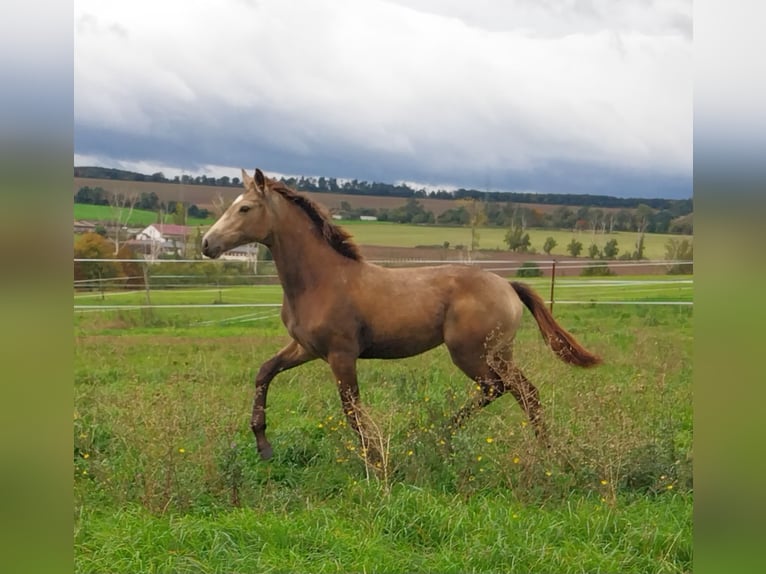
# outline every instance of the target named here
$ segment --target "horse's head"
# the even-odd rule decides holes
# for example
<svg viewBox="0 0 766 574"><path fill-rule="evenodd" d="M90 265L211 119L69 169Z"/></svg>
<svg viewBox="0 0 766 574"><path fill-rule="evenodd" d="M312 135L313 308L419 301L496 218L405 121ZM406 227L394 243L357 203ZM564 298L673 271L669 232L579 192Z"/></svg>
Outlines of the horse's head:
<svg viewBox="0 0 766 574"><path fill-rule="evenodd" d="M251 177L242 169L244 192L236 198L233 202L204 236L202 240L202 250L204 255L211 258L216 258L226 251L245 244L256 242L268 244L268 239L271 233L271 219L269 213L269 206L266 191L270 182L264 175L260 169L255 169L255 177Z"/></svg>

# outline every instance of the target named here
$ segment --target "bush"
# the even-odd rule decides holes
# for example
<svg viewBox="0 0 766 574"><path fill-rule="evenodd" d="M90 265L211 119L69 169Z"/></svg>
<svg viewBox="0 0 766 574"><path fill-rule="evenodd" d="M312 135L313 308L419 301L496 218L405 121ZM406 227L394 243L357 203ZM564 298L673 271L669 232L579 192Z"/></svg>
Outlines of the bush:
<svg viewBox="0 0 766 574"><path fill-rule="evenodd" d="M573 238L567 246L567 251L574 257L578 257L582 251L583 247L583 243Z"/></svg>
<svg viewBox="0 0 766 574"><path fill-rule="evenodd" d="M606 263L600 262L590 264L583 269L580 276L609 276L614 275L614 272L610 269Z"/></svg>
<svg viewBox="0 0 766 574"><path fill-rule="evenodd" d="M544 272L540 269L538 264L534 262L524 262L521 266L517 271L516 276L519 277L542 277Z"/></svg>

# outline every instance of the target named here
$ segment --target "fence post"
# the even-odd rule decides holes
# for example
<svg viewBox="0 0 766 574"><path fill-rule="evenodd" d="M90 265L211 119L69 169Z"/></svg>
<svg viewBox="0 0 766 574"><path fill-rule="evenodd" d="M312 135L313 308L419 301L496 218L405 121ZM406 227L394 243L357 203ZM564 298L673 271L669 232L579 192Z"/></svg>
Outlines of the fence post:
<svg viewBox="0 0 766 574"><path fill-rule="evenodd" d="M553 312L554 298L554 289L556 273L556 260L553 260L552 265L551 280L550 297L550 301L549 308L551 313Z"/></svg>

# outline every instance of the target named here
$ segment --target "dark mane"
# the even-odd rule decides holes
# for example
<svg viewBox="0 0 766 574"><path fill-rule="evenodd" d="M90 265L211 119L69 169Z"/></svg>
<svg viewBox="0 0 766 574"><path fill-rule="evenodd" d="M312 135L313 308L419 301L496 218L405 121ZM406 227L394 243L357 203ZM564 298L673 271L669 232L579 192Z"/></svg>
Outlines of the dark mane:
<svg viewBox="0 0 766 574"><path fill-rule="evenodd" d="M347 258L358 261L363 259L358 247L353 241L349 233L332 222L330 216L324 208L307 197L298 193L280 182L272 182L271 189L304 211L315 225L318 232L333 249Z"/></svg>

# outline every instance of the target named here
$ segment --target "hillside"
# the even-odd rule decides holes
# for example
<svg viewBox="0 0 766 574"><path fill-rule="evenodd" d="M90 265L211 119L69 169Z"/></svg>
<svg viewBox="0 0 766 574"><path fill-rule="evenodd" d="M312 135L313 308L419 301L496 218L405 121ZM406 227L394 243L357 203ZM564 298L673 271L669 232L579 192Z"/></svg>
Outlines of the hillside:
<svg viewBox="0 0 766 574"><path fill-rule="evenodd" d="M693 208L691 199L637 198L584 194L513 192L507 192L459 188L454 190L435 189L428 191L424 188L413 187L406 183L387 183L329 177L301 177L281 177L283 182L295 189L305 192L332 193L359 196L446 199L476 199L488 202L511 202L527 205L544 205L578 207L583 206L596 207L602 209L635 209L644 204L656 210L667 210L678 216L690 213ZM115 169L98 167L74 166L74 178L101 179L144 182L181 184L190 186L239 187L239 178L182 175L169 179L159 172L150 175Z"/></svg>
<svg viewBox="0 0 766 574"><path fill-rule="evenodd" d="M201 208L212 209L214 199L220 195L227 203L233 201L242 191L241 187L163 183L74 177L73 194L83 186L100 187L110 192L127 194L132 193L155 192L162 202L181 201L196 204ZM341 202L346 201L355 208L395 208L404 204L406 199L401 197L381 196L365 196L345 194L309 192L304 193L312 199L332 210L340 209ZM437 216L446 211L459 205L458 200L446 199L418 198L427 210L431 211ZM546 209L554 209L556 206L539 206Z"/></svg>

